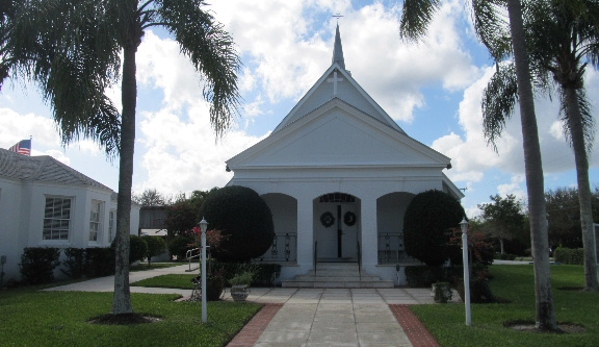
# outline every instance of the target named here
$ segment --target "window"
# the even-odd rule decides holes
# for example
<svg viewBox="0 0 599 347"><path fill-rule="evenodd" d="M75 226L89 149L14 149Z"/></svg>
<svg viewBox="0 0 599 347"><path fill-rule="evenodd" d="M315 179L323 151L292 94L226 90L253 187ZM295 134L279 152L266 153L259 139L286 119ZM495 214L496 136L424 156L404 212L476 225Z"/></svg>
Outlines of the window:
<svg viewBox="0 0 599 347"><path fill-rule="evenodd" d="M47 197L46 199L43 228L43 240L68 240L69 236L71 208L72 198L54 197Z"/></svg>
<svg viewBox="0 0 599 347"><path fill-rule="evenodd" d="M98 237L100 230L101 212L102 206L102 202L98 201L92 201L90 216L90 228L89 241L98 242Z"/></svg>
<svg viewBox="0 0 599 347"><path fill-rule="evenodd" d="M115 236L116 218L116 210L111 210L109 213L109 241L113 242L111 241L113 240Z"/></svg>

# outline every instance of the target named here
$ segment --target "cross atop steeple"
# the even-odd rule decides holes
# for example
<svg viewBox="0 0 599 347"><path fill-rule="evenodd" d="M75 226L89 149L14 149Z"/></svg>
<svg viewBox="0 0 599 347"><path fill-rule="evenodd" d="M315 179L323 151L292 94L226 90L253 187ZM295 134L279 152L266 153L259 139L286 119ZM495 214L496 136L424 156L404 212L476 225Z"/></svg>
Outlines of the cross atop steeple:
<svg viewBox="0 0 599 347"><path fill-rule="evenodd" d="M336 63L337 62L341 68L345 70L345 66L341 41L339 29L339 25L337 23L335 39L333 56L332 60L332 64Z"/></svg>

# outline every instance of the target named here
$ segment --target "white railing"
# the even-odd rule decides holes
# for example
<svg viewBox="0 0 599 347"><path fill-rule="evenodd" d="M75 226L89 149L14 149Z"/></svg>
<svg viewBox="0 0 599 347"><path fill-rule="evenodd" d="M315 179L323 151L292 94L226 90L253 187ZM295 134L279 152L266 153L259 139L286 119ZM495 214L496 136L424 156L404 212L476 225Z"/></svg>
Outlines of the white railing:
<svg viewBox="0 0 599 347"><path fill-rule="evenodd" d="M405 251L403 233L380 233L377 235L378 239L378 264L414 263L419 261L409 256Z"/></svg>
<svg viewBox="0 0 599 347"><path fill-rule="evenodd" d="M297 260L297 233L286 233L284 234L276 234L271 247L260 257L254 260L258 262L281 263L295 263Z"/></svg>
<svg viewBox="0 0 599 347"><path fill-rule="evenodd" d="M201 265L201 248L195 248L187 251L185 256L188 261L189 267L188 271L187 269L186 272L191 272L199 269ZM198 267L193 269L192 269L191 265L193 259L198 259Z"/></svg>

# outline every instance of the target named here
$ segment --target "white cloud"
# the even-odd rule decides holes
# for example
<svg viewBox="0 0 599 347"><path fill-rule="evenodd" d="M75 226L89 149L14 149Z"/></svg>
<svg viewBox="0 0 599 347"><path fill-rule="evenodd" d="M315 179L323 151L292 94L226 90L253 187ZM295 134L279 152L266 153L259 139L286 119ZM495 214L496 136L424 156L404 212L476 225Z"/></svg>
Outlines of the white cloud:
<svg viewBox="0 0 599 347"><path fill-rule="evenodd" d="M8 148L20 141L28 138L32 135L32 150L37 150L40 146L43 148L53 146L59 146L61 142L55 124L51 119L37 115L33 113L21 114L9 108L0 108L0 147L4 148Z"/></svg>
<svg viewBox="0 0 599 347"><path fill-rule="evenodd" d="M57 150L47 150L46 152L40 153L33 152L32 155L47 155L52 156L52 157L66 165L70 165L71 161L70 158L66 156L64 152Z"/></svg>

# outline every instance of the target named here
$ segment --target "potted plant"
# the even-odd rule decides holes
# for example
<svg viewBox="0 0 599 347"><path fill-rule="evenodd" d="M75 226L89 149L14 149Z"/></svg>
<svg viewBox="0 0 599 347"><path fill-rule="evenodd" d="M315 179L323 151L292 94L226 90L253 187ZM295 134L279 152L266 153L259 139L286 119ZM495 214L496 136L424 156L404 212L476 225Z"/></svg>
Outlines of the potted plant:
<svg viewBox="0 0 599 347"><path fill-rule="evenodd" d="M253 278L253 272L246 271L240 274L237 274L232 278L228 281L231 285L231 295L234 301L245 301L249 293L249 286L251 285Z"/></svg>
<svg viewBox="0 0 599 347"><path fill-rule="evenodd" d="M452 291L451 286L449 282L437 282L432 285L432 289L434 297L434 302L439 303L448 303L446 302L452 299Z"/></svg>

